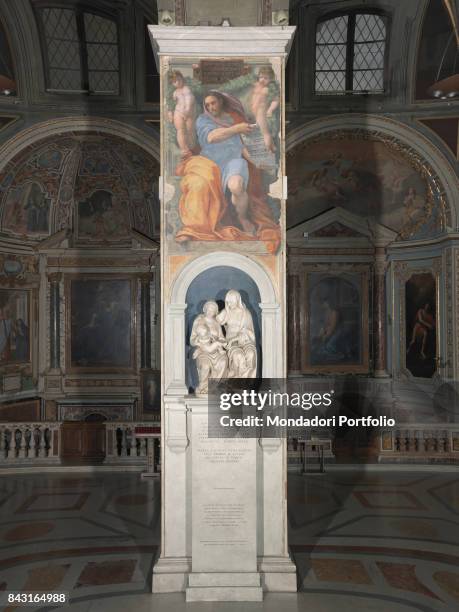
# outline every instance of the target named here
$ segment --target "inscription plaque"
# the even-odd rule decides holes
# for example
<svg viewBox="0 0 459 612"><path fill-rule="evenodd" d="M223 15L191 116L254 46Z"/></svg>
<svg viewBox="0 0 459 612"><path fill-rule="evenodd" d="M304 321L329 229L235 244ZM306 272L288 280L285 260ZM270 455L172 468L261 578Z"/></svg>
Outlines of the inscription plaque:
<svg viewBox="0 0 459 612"><path fill-rule="evenodd" d="M192 572L256 572L256 440L252 438L210 438L208 434L208 414L201 412L203 408L207 411L206 402L200 402L197 415L193 407L192 456L192 485L193 491L192 514Z"/></svg>

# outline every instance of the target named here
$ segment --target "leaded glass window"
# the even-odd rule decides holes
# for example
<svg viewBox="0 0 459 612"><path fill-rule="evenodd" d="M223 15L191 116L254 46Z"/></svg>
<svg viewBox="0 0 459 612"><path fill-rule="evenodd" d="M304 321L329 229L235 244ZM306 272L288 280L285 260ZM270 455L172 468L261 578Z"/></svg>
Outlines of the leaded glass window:
<svg viewBox="0 0 459 612"><path fill-rule="evenodd" d="M315 84L315 94L378 93L384 93L384 76L385 50L387 30L387 20L385 16L374 13L363 13L356 12L334 16L319 22L316 31Z"/></svg>
<svg viewBox="0 0 459 612"><path fill-rule="evenodd" d="M47 71L47 85L50 90L87 93L119 95L119 65L118 28L115 20L98 14L74 8L47 7L38 9L42 29Z"/></svg>

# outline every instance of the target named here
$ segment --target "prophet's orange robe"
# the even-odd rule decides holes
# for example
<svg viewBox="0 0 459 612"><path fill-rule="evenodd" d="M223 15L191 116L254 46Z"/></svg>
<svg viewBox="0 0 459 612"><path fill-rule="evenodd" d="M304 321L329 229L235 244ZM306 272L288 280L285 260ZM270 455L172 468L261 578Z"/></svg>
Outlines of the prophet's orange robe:
<svg viewBox="0 0 459 612"><path fill-rule="evenodd" d="M249 206L249 218L256 227L256 235L251 235L232 225L225 225L222 221L229 206L222 189L222 183L220 170L217 164L204 156L196 155L185 159L177 168L177 174L183 177L180 184L181 190L181 195L179 203L179 212L183 227L176 233L176 241L181 242L189 240L214 241L248 241L259 240L264 242L268 251L273 254L277 252L280 245L280 229L278 224L274 221L272 213L262 193L260 171L249 162L249 182L248 186Z"/></svg>

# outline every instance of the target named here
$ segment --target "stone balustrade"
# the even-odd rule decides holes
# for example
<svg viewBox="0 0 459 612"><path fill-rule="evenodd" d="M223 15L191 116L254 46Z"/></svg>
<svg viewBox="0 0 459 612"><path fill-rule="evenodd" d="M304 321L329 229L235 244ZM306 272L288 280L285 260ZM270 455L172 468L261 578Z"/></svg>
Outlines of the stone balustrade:
<svg viewBox="0 0 459 612"><path fill-rule="evenodd" d="M0 423L0 465L36 463L59 463L60 424L55 422L37 422L35 423Z"/></svg>
<svg viewBox="0 0 459 612"><path fill-rule="evenodd" d="M459 424L419 424L415 423L382 430L375 436L377 450L375 459L380 463L441 463L450 464L459 462ZM60 422L34 422L32 423L0 423L0 467L5 467L34 464L60 464ZM159 464L159 440L135 435L135 427L151 427L152 422L106 422L105 465L147 467L149 451L156 470ZM290 438L288 443L289 469L303 470L306 448L303 440ZM310 461L317 449L312 447L314 439L307 446L306 458ZM327 456L333 457L332 442L328 439Z"/></svg>
<svg viewBox="0 0 459 612"><path fill-rule="evenodd" d="M62 422L52 422L12 423L0 423L0 468L17 467L28 465L37 465L60 464L61 438L61 430ZM151 426L152 422L131 422L105 422L105 448L106 456L103 464L115 466L147 467L149 451L151 459L150 464L158 471L159 459L159 439L155 439L136 436L135 427Z"/></svg>
<svg viewBox="0 0 459 612"><path fill-rule="evenodd" d="M381 431L380 436L379 462L406 462L455 463L459 462L459 424L421 424L412 423Z"/></svg>
<svg viewBox="0 0 459 612"><path fill-rule="evenodd" d="M123 464L146 465L149 448L148 444L152 445L151 451L156 458L155 463L157 464L159 460L159 439L149 439L135 434L135 428L146 427L152 426L155 423L149 422L106 422L106 464L123 463Z"/></svg>

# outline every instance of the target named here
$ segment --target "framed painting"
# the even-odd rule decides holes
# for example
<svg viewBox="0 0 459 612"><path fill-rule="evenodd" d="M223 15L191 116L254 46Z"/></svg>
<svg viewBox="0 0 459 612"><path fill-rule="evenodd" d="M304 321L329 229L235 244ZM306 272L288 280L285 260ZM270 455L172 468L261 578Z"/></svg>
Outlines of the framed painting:
<svg viewBox="0 0 459 612"><path fill-rule="evenodd" d="M420 271L412 274L404 283L404 299L401 306L404 310L405 332L402 336L401 354L404 358L405 368L413 377L426 378L432 378L437 369L438 341L437 335L438 323L437 319L438 307L438 280L431 271Z"/></svg>
<svg viewBox="0 0 459 612"><path fill-rule="evenodd" d="M161 374L160 370L153 370L150 369L141 371L141 387L142 411L144 414L157 415L159 417L161 410Z"/></svg>
<svg viewBox="0 0 459 612"><path fill-rule="evenodd" d="M0 366L6 366L14 364L22 364L31 362L31 343L30 339L31 321L31 291L27 289L20 289L0 288Z"/></svg>
<svg viewBox="0 0 459 612"><path fill-rule="evenodd" d="M103 371L117 372L135 370L135 313L136 279L129 276L102 276L92 275L66 277L66 361L68 371L86 371L90 372Z"/></svg>
<svg viewBox="0 0 459 612"><path fill-rule="evenodd" d="M303 295L305 307L302 328L303 347L302 356L302 368L305 373L367 373L369 369L369 268L339 270L335 269L328 271L323 269L309 270L305 272L303 287L304 291Z"/></svg>

